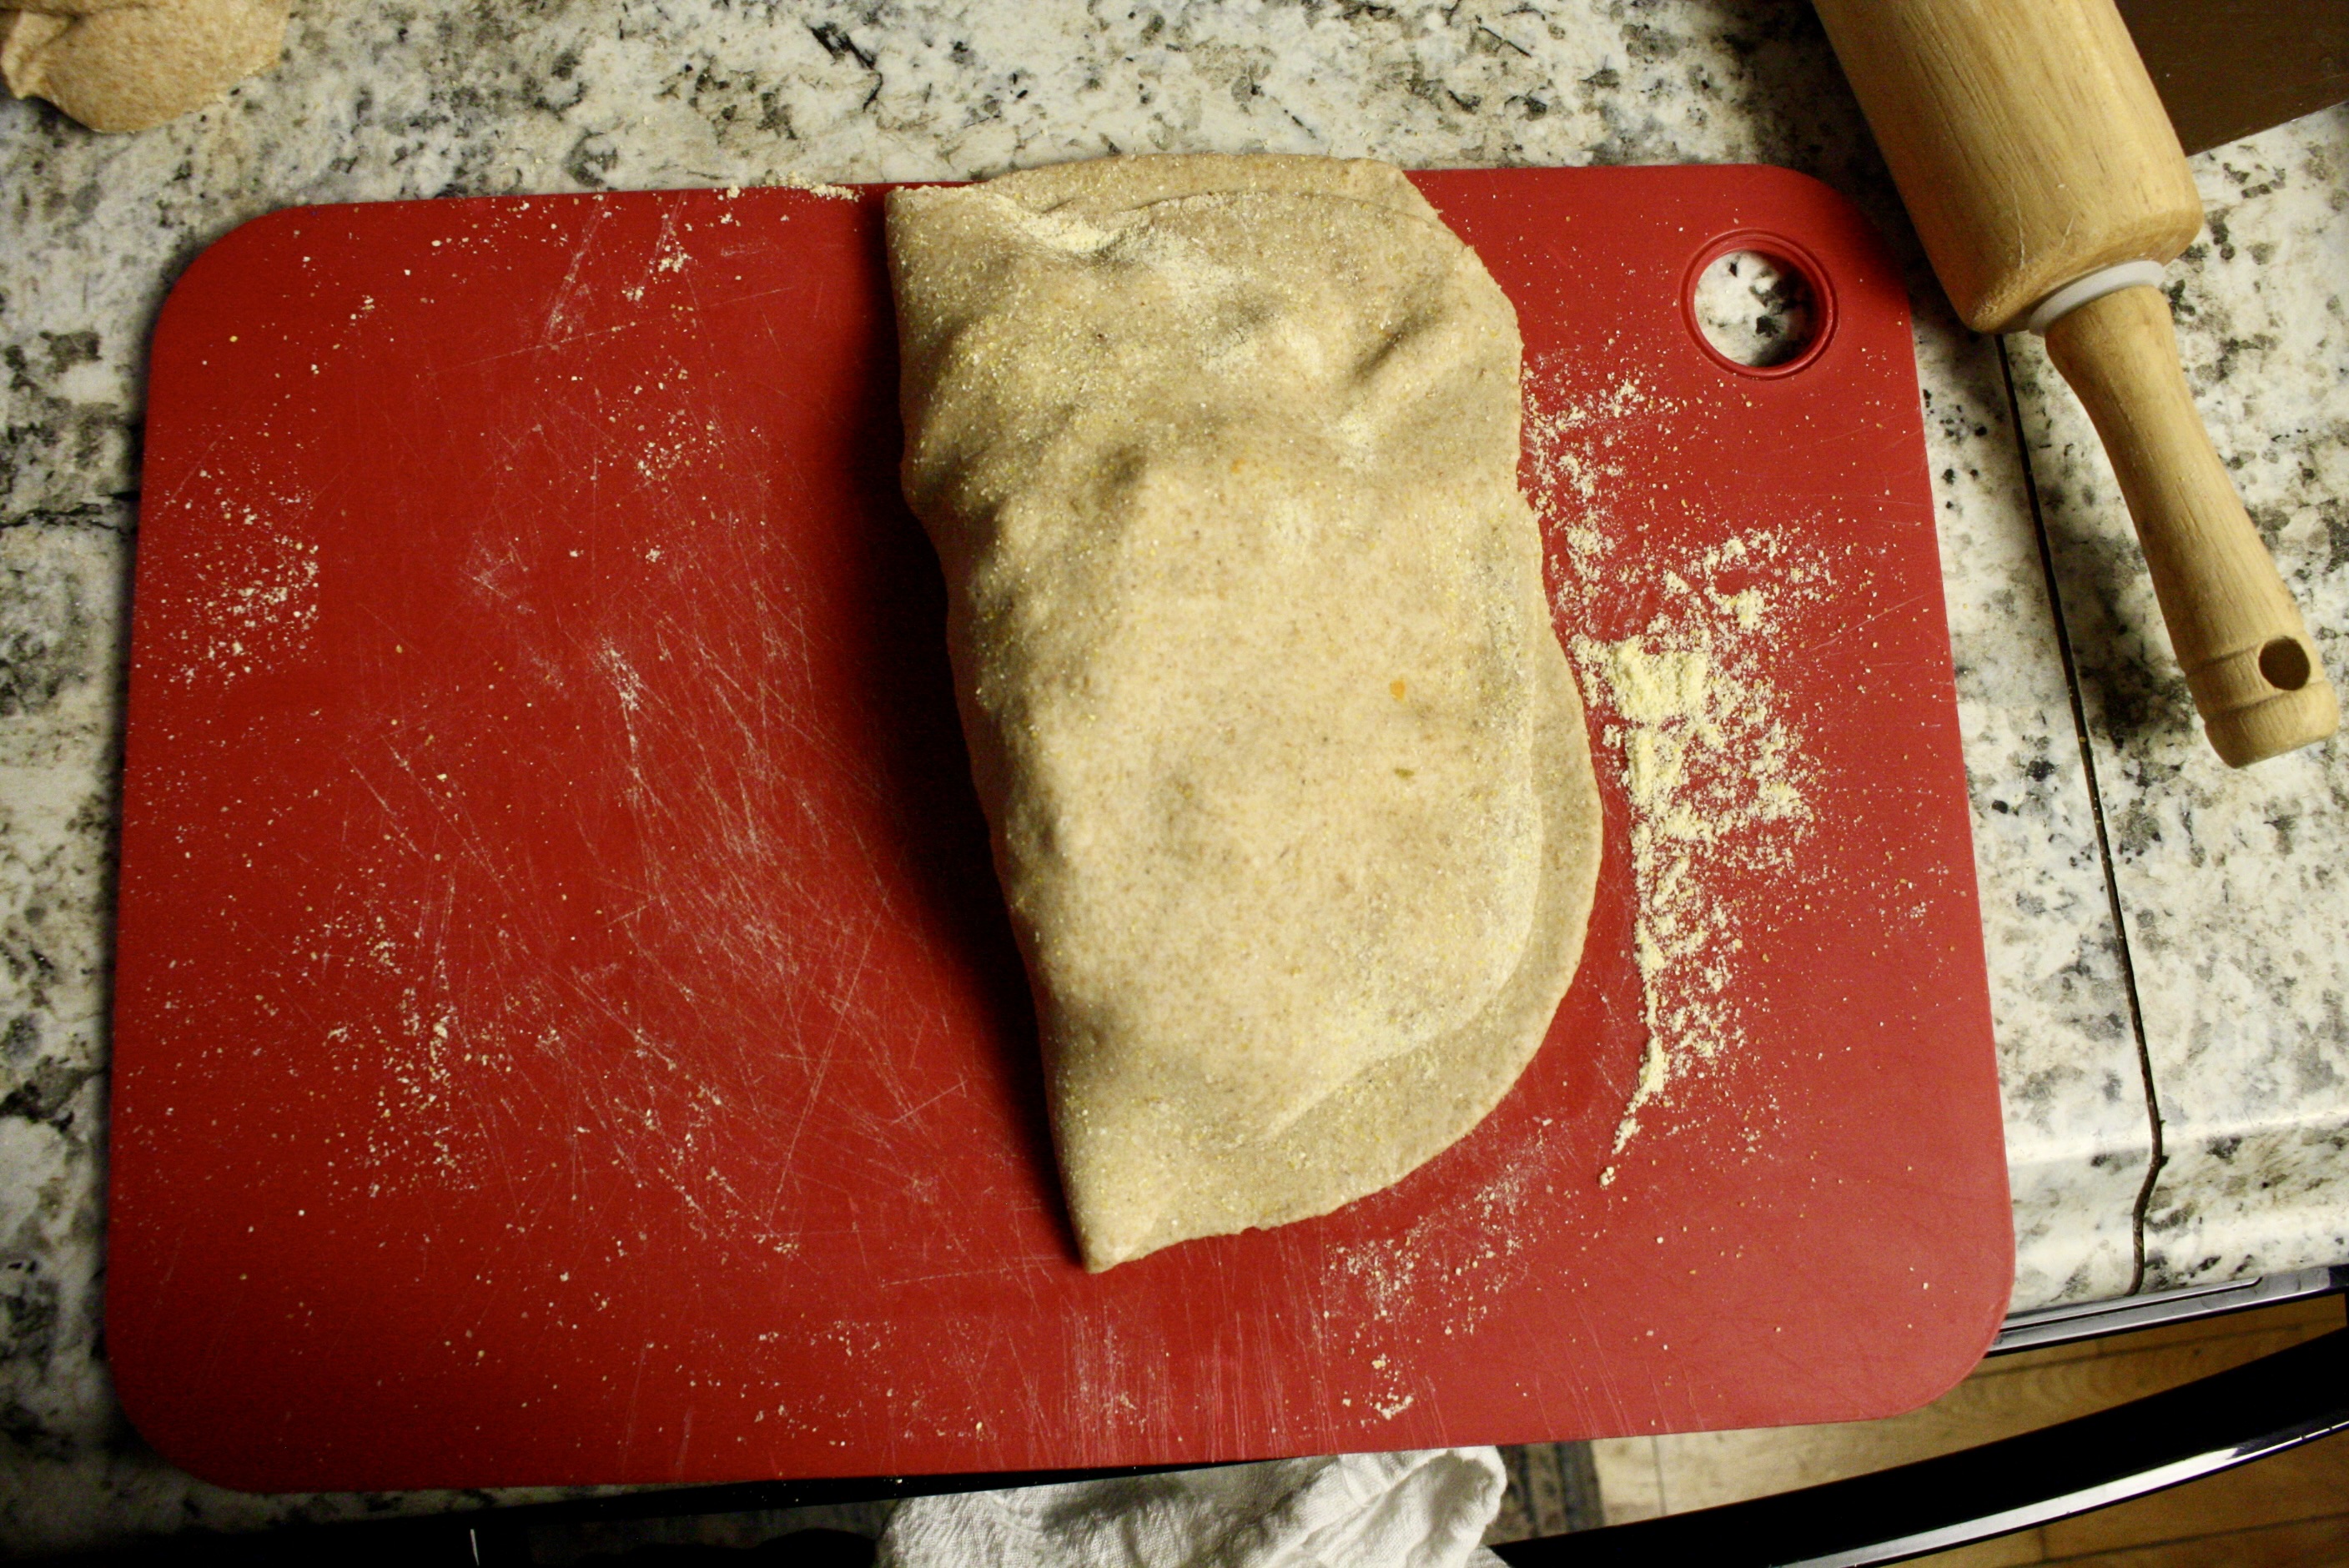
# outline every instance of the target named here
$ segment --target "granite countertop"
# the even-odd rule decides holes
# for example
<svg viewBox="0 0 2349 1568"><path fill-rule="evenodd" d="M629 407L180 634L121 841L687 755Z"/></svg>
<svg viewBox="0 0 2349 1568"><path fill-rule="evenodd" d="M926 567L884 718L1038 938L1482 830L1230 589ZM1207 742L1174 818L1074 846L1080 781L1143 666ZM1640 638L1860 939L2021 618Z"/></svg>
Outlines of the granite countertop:
<svg viewBox="0 0 2349 1568"><path fill-rule="evenodd" d="M446 1506L449 1497L252 1499L192 1481L144 1448L112 1402L100 1334L108 938L128 570L135 543L143 352L159 300L195 253L247 217L296 203L460 194L971 176L1110 150L1268 150L1377 156L1409 166L1760 161L1806 170L1857 201L1908 265L1972 800L2018 1233L2017 1306L2085 1300L2349 1260L2349 746L2338 740L2241 773L2226 770L2199 736L2102 450L2035 340L1982 340L1951 318L1807 6L1710 0L1525 0L1507 8L1312 0L1248 5L733 4L733 0L299 1L283 67L201 113L138 137L95 137L36 103L0 102L0 358L8 375L0 478L0 1542L20 1550L91 1544L140 1532ZM2219 447L2301 603L2335 682L2349 679L2349 114L2333 109L2195 159L2210 228L2168 274L2189 375Z"/></svg>

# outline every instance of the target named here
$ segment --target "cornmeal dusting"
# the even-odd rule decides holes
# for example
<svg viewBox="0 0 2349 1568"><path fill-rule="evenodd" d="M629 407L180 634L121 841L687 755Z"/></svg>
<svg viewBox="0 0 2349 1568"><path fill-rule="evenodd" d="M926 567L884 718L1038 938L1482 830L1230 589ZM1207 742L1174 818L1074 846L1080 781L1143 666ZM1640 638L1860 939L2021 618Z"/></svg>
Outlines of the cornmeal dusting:
<svg viewBox="0 0 2349 1568"><path fill-rule="evenodd" d="M1637 436L1653 404L1634 380L1571 408L1545 397L1538 366L1528 378L1527 461L1554 535L1565 541L1568 582L1557 591L1564 623L1602 632L1619 629L1627 603L1648 615L1631 636L1578 636L1569 646L1590 707L1600 754L1617 758L1630 810L1630 860L1638 903L1633 933L1647 1037L1642 1063L1609 1150L1619 1155L1640 1131L1642 1111L1669 1099L1677 1083L1733 1054L1747 1037L1738 995L1748 955L1737 913L1757 882L1792 882L1815 821L1808 796L1817 777L1800 727L1768 671L1824 596L1830 546L1810 530L1771 527L1741 531L1672 529L1680 538L1710 532L1717 543L1680 544L1608 510L1620 469L1609 454Z"/></svg>

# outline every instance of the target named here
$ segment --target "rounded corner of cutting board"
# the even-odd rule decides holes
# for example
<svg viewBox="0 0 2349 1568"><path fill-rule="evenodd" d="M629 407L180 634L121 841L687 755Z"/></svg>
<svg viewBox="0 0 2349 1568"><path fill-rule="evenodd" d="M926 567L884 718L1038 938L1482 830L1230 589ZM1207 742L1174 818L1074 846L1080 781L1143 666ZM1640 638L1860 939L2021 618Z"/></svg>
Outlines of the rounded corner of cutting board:
<svg viewBox="0 0 2349 1568"><path fill-rule="evenodd" d="M317 210L310 207L282 208L244 220L204 246L171 283L157 315L153 336L159 345L174 327L179 315L215 290L225 279L222 273L254 259L253 253L265 253L280 242L281 232L294 228L302 213Z"/></svg>
<svg viewBox="0 0 2349 1568"><path fill-rule="evenodd" d="M150 1367L146 1358L118 1332L109 1332L108 1360L116 1401L135 1435L169 1463L204 1483L254 1495L293 1489L274 1473L269 1460L236 1444L218 1444L212 1424L200 1418L191 1423L164 1401L169 1370ZM114 1318L109 1287L109 1319Z"/></svg>
<svg viewBox="0 0 2349 1568"><path fill-rule="evenodd" d="M1932 1347L1933 1355L1919 1357L1909 1365L1912 1380L1900 1403L1890 1408L1873 1408L1859 1419L1881 1419L1906 1415L1935 1403L1962 1384L1980 1368L2002 1326L2012 1296L2013 1268L2010 1261L2004 1274L2005 1284L1983 1295L1982 1315L1966 1328L1947 1331Z"/></svg>

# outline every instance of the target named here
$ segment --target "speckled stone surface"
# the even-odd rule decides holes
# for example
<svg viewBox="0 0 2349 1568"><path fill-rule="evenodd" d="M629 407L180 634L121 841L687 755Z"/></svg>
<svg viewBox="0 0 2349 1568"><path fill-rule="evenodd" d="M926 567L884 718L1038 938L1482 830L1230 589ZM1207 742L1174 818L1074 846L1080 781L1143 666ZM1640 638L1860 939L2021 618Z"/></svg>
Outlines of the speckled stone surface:
<svg viewBox="0 0 2349 1568"><path fill-rule="evenodd" d="M2021 407L2077 660L2157 1094L2164 1159L2146 1213L2147 1288L2167 1288L2349 1259L2349 746L2340 739L2238 772L2224 768L2203 742L2106 462L2085 417L2032 339L2013 346ZM2208 232L2168 272L2188 380L2249 511L2295 595L2336 689L2349 689L2349 106L2309 117L2193 160L2209 218Z"/></svg>
<svg viewBox="0 0 2349 1568"><path fill-rule="evenodd" d="M134 536L142 347L160 298L191 256L243 219L294 203L473 193L972 175L1111 150L1302 150L1383 157L1408 165L1764 160L1813 172L1861 203L1909 265L1961 697L2016 1196L2019 1305L2115 1295L2136 1277L2133 1217L2151 1149L2142 1073L2086 774L1996 347L1960 330L1939 298L1808 7L1767 0L1550 0L1488 10L1423 4L790 4L783 0L298 0L285 65L212 108L138 138L94 138L39 105L0 101L0 364L7 373L0 456L0 1252L9 1306L0 1332L0 1545L63 1547L163 1530L450 1507L455 1497L253 1499L194 1482L144 1448L119 1417L105 1378L100 1330L104 968L123 588ZM2266 1267L2243 1195L2198 1182L2174 1142L2150 1243L2164 1279L2230 1226L2225 1268ZM2173 892L2121 816L2132 934L2160 907L2180 948L2255 944L2215 892ZM2313 992L2279 1002L2247 979L2230 1006L2205 1005L2175 1054L2223 1062L2238 1033L2306 1042L2324 1026ZM2190 744L2131 788L2127 805L2157 824L2204 810ZM2288 377L2340 373L2338 305L2323 344L2270 355L2273 403L2341 397L2337 379L2294 392ZM2209 259L2180 280L2208 318L2257 309L2255 284ZM2316 797L2294 794L2292 876L2326 875ZM2281 1099L2216 1100L2222 1073L2205 1071L2203 1125L2272 1114ZM2075 582L2104 557L2080 542L2122 538L2094 520L2075 526L2061 555ZM2310 517L2343 463L2334 407L2331 479L2288 482ZM2312 172L2271 205L2296 215L2323 201ZM2108 793L2130 751L2098 741ZM2241 1148L2302 1132L2260 1123Z"/></svg>
<svg viewBox="0 0 2349 1568"><path fill-rule="evenodd" d="M2017 1243L2015 1307L2125 1295L2136 1277L2135 1213L2152 1146L2141 1063L2130 1021L2121 956L2063 661L2053 642L2047 581L1995 346L1961 332L1927 275L1911 290L1920 319L1918 360L1936 490L1944 581L1974 818L1974 841L2000 1064Z"/></svg>
<svg viewBox="0 0 2349 1568"><path fill-rule="evenodd" d="M16 521L0 532L0 1498L21 1508L98 1441L110 1445L121 1432L95 1354L101 1272L106 980L118 729L130 511L119 501L91 503L70 522Z"/></svg>

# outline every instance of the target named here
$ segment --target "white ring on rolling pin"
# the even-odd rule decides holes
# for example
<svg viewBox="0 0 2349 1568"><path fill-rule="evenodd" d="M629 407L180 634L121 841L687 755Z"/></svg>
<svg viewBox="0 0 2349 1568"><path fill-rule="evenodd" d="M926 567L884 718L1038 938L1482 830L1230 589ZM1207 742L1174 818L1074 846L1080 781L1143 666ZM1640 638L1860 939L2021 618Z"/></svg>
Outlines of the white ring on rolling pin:
<svg viewBox="0 0 2349 1568"><path fill-rule="evenodd" d="M2024 323L2024 330L2044 335L2049 326L2067 313L2105 295L2130 286L2158 286L2163 274L2162 263L2147 260L2137 260L2107 266L2084 275L2051 293L2035 307Z"/></svg>

